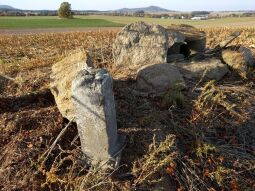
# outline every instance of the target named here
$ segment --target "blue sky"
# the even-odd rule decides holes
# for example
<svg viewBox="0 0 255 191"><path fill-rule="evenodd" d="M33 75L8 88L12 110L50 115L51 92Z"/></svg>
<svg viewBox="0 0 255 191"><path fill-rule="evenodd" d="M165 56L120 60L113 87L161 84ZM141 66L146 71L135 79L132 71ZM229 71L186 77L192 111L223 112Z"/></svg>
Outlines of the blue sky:
<svg viewBox="0 0 255 191"><path fill-rule="evenodd" d="M154 5L158 6L172 10L182 11L205 10L255 10L255 0L212 0L208 1L204 0L65 0L72 4L72 9L81 10L110 10L122 8L142 7L147 6ZM21 9L49 9L53 10L58 8L60 4L64 0L0 0L0 5L9 5Z"/></svg>

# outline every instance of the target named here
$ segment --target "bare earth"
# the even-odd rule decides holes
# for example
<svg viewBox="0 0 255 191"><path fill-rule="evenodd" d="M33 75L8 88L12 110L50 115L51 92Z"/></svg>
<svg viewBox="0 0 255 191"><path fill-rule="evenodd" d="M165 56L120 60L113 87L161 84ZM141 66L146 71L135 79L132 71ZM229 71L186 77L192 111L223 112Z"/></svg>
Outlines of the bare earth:
<svg viewBox="0 0 255 191"><path fill-rule="evenodd" d="M4 34L5 35L11 35L34 34L51 33L58 33L65 32L63 33L70 32L81 32L98 31L117 31L121 29L121 27L92 27L90 28L48 28L30 29L0 29L0 35Z"/></svg>
<svg viewBox="0 0 255 191"><path fill-rule="evenodd" d="M0 35L17 35L34 34L53 33L57 33L76 32L80 32L99 31L117 31L121 30L122 27L90 27L88 28L45 28L27 29L0 29ZM247 23L241 22L243 23L231 23L218 25L215 27L255 27L255 22L245 22ZM213 27L209 25L208 26L204 25L203 25L198 25L195 27L204 28Z"/></svg>

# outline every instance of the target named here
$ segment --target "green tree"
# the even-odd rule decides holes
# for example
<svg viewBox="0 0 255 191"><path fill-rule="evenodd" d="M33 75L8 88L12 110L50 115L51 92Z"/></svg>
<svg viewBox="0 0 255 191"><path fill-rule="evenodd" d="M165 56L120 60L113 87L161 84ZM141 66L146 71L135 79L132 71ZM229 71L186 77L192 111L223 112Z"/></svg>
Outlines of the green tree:
<svg viewBox="0 0 255 191"><path fill-rule="evenodd" d="M58 14L60 18L72 18L71 4L67 2L63 2L63 4L62 2L58 11Z"/></svg>

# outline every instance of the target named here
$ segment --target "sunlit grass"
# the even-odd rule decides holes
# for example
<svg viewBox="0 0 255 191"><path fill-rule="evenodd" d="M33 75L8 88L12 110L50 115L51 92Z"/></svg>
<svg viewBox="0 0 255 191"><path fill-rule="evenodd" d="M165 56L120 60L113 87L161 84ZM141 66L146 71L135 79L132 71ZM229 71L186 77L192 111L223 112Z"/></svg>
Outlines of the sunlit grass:
<svg viewBox="0 0 255 191"><path fill-rule="evenodd" d="M57 17L1 17L0 20L0 28L5 29L27 28L65 28L86 27L116 27L123 26L123 24L114 23L114 22L102 19L92 19L94 18L88 19L75 18L73 19L60 19Z"/></svg>

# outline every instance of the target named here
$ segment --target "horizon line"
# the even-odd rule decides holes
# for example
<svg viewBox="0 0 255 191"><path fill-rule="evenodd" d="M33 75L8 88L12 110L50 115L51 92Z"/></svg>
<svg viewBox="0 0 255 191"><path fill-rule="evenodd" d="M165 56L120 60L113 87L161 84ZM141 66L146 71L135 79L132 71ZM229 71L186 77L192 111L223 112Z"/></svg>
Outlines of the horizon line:
<svg viewBox="0 0 255 191"><path fill-rule="evenodd" d="M187 12L200 11L217 12L240 12L251 11L255 11L255 9L251 10L247 9L243 10L182 10L184 11L178 10L170 10L166 8L163 8L159 6L153 5L149 5L151 6L143 7L125 7L113 10L109 10L91 9L71 9L74 11L98 11L103 12L118 11L122 9L139 9L151 7L157 7L159 8L168 10L170 12ZM0 4L0 6L9 6L17 10L28 11L56 11L59 9L22 9L8 5L4 4Z"/></svg>

